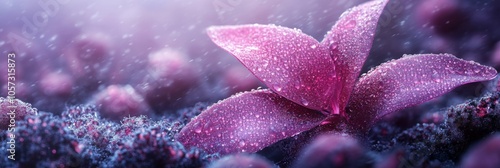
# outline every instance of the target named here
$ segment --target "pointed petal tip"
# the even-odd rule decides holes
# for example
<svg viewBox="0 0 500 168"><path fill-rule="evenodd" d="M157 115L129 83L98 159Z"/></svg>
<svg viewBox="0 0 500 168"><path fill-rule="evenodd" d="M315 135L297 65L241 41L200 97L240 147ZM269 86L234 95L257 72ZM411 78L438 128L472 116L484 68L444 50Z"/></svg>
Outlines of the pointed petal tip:
<svg viewBox="0 0 500 168"><path fill-rule="evenodd" d="M276 93L296 103L312 109L323 111L332 108L330 102L335 101L333 97L336 91L333 86L337 83L333 60L329 57L327 48L323 46L315 39L303 33L299 30L273 25L265 25L253 24L251 25L221 26L215 27L211 27L207 30L210 37L215 44L232 54L260 80Z"/></svg>
<svg viewBox="0 0 500 168"><path fill-rule="evenodd" d="M497 77L498 73L496 69L492 67L489 67L488 65L485 75L486 73L486 78L490 78L488 79L491 80Z"/></svg>
<svg viewBox="0 0 500 168"><path fill-rule="evenodd" d="M387 62L375 68L360 78L352 94L348 107L352 113L354 122L359 121L370 123L380 118L385 115L410 106L422 103L450 91L458 86L470 83L490 80L496 77L497 71L491 67L482 65L478 63L457 58L451 54L418 54L414 55L406 55L400 59ZM363 113L355 113L358 111L363 111Z"/></svg>
<svg viewBox="0 0 500 168"><path fill-rule="evenodd" d="M176 139L186 146L191 147L195 146L203 149L210 153L216 153L225 154L245 152L255 152L267 146L280 140L310 129L320 124L325 116L313 110L307 109L284 98L269 90L256 90L248 92L243 92L221 101L209 107L189 123L177 134Z"/></svg>
<svg viewBox="0 0 500 168"><path fill-rule="evenodd" d="M212 40L216 40L214 39L218 38L218 34L225 30L229 26L211 26L206 29L207 36L208 35Z"/></svg>

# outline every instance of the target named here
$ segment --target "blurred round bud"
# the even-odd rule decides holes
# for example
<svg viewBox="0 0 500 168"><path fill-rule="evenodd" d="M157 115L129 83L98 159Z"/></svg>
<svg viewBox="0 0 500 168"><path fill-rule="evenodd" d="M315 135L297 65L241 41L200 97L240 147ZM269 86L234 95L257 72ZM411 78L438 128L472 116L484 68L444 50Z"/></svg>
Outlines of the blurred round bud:
<svg viewBox="0 0 500 168"><path fill-rule="evenodd" d="M111 45L110 39L105 35L95 33L97 34L88 34L82 35L76 38L69 49L66 53L66 57L68 65L74 74L80 76L95 75L99 70L104 68L102 64L108 55ZM89 76L87 77L93 77Z"/></svg>
<svg viewBox="0 0 500 168"><path fill-rule="evenodd" d="M356 140L352 138L339 135L322 135L316 139L308 146L304 149L299 157L292 167L299 168L341 167L362 167L363 164L359 160L363 158L364 149L360 146Z"/></svg>
<svg viewBox="0 0 500 168"><path fill-rule="evenodd" d="M260 86L261 84L257 78L244 67L242 66L232 66L225 72L224 77L224 81L226 85L229 89L229 95L244 91L248 91L252 89L254 89Z"/></svg>
<svg viewBox="0 0 500 168"><path fill-rule="evenodd" d="M500 164L500 134L497 133L472 148L468 152L463 158L461 162L461 166L459 167L466 168L497 168Z"/></svg>
<svg viewBox="0 0 500 168"><path fill-rule="evenodd" d="M66 97L71 95L72 91L73 84L73 80L71 76L63 73L53 72L42 77L42 78L39 85L40 89L45 95L50 96Z"/></svg>
<svg viewBox="0 0 500 168"><path fill-rule="evenodd" d="M37 109L31 107L31 104L23 102L17 99L10 99L2 97L0 97L0 130L6 130L10 128L14 128L17 126L14 124L20 120L24 119L25 116L30 115L36 115L37 113Z"/></svg>
<svg viewBox="0 0 500 168"><path fill-rule="evenodd" d="M422 24L427 25L434 29L438 33L444 33L442 34L448 33L457 29L466 21L465 18L466 15L464 13L456 0L424 0L418 7L416 16L418 20Z"/></svg>
<svg viewBox="0 0 500 168"><path fill-rule="evenodd" d="M170 49L164 49L151 53L148 58L148 63L149 73L138 87L138 89L146 98L149 104L155 108L162 108L171 103L185 96L188 90L197 85L198 77L198 73L194 64L190 62L187 56L183 53Z"/></svg>
<svg viewBox="0 0 500 168"><path fill-rule="evenodd" d="M234 155L226 156L214 162L207 167L210 168L271 168L276 167L266 159L257 155L253 154L254 155L244 154L238 154Z"/></svg>
<svg viewBox="0 0 500 168"><path fill-rule="evenodd" d="M102 116L113 120L118 121L125 117L132 116L147 115L150 111L149 107L144 100L131 86L127 85L126 86L110 85L105 89L98 93L91 102L95 104L99 111Z"/></svg>

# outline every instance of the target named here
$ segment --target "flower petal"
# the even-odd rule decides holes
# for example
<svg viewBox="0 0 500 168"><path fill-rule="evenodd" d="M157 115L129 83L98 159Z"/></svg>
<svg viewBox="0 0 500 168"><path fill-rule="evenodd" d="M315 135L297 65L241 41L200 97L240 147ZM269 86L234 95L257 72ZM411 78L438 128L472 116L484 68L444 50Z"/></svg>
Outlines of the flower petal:
<svg viewBox="0 0 500 168"><path fill-rule="evenodd" d="M351 92L362 67L371 49L378 20L388 0L378 0L365 3L351 9L343 13L339 20L327 34L321 44L328 47L332 58L333 58L337 73L339 75L340 81L344 81L344 82L340 91L340 99L339 108L342 113L348 101Z"/></svg>
<svg viewBox="0 0 500 168"><path fill-rule="evenodd" d="M195 146L203 149L211 153L217 152L224 154L243 152L255 152L267 146L280 140L310 129L320 124L325 116L312 110L305 108L286 99L269 90L257 90L236 95L222 101L210 107L195 118L183 128L176 138L186 146Z"/></svg>
<svg viewBox="0 0 500 168"><path fill-rule="evenodd" d="M322 46L313 38L300 32L302 31L271 25L242 25L240 26L230 26L212 27L208 29L208 34L215 43L232 54L238 59L254 74L268 86L272 90L284 97L294 102L309 108L321 111L331 111L331 102L338 102L331 97L334 95L337 81L333 62L328 54L327 48Z"/></svg>
<svg viewBox="0 0 500 168"><path fill-rule="evenodd" d="M352 96L348 106L348 112L352 114L352 122L365 122L369 125L373 120L395 111L414 105L422 103L452 90L454 87L469 83L493 79L496 76L497 72L494 68L481 65L475 62L459 59L450 54L423 54L419 55L404 56L403 58L385 63L369 72L361 78L353 90Z"/></svg>

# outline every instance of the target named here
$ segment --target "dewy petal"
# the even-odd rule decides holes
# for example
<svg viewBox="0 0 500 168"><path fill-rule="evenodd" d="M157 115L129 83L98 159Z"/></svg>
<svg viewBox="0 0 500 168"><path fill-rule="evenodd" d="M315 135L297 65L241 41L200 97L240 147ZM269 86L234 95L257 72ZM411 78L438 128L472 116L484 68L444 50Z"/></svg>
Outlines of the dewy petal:
<svg viewBox="0 0 500 168"><path fill-rule="evenodd" d="M430 100L452 90L453 88L464 84L492 79L496 76L497 72L494 68L481 65L475 62L459 59L450 54L422 54L418 55L403 56L403 58L385 63L379 66L360 78L353 91L348 107L348 111L352 116L352 122L365 122L369 123L378 118L395 111Z"/></svg>
<svg viewBox="0 0 500 168"><path fill-rule="evenodd" d="M312 110L303 107L284 98L269 90L259 90L238 94L213 105L203 112L184 127L176 138L186 146L195 146L203 149L211 153L218 152L222 154L245 152L255 152L267 146L280 140L310 129L320 124L325 116Z"/></svg>
<svg viewBox="0 0 500 168"><path fill-rule="evenodd" d="M327 34L321 44L328 47L336 68L337 73L340 79L343 83L341 90L339 90L340 94L339 110L343 111L346 105L354 85L362 67L371 49L378 20L388 0L377 0L365 3L351 9L343 13L339 20Z"/></svg>
<svg viewBox="0 0 500 168"><path fill-rule="evenodd" d="M230 26L212 27L208 29L208 34L215 43L235 56L254 74L268 86L272 90L284 97L294 102L309 108L322 111L331 111L332 106L332 102L337 103L338 101L332 99L337 87L336 75L333 62L329 55L326 47L322 46L313 38L300 32L302 31L271 25L243 25L239 26Z"/></svg>

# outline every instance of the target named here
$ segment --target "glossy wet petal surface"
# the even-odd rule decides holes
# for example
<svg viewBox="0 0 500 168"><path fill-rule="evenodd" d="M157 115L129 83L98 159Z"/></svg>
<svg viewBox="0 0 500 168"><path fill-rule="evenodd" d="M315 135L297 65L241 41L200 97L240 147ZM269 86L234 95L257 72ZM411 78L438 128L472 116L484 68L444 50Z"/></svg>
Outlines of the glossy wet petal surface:
<svg viewBox="0 0 500 168"><path fill-rule="evenodd" d="M456 58L455 56L448 54L423 54L419 55L407 55L400 59L385 63L374 69L362 77L354 88L352 96L348 106L350 113L353 114L354 120L365 121L356 117L373 117L378 118L395 111L414 105L419 104L441 95L450 91L454 88L463 84L493 79L496 76L497 72L494 68L481 65L477 63Z"/></svg>
<svg viewBox="0 0 500 168"><path fill-rule="evenodd" d="M388 0L378 0L365 3L351 9L343 13L339 20L327 34L321 44L329 48L330 54L336 66L337 73L340 79L344 83L340 87L340 110L344 109L357 78L358 78L360 71L371 49L378 20Z"/></svg>
<svg viewBox="0 0 500 168"><path fill-rule="evenodd" d="M208 29L208 34L215 43L232 54L238 59L254 74L261 80L272 90L284 97L294 102L309 108L322 111L331 111L332 107L331 103L338 102L331 97L337 92L337 80L333 62L329 55L326 47L322 46L313 38L304 34L299 30L292 29L271 25L242 25L240 26L230 26L212 27Z"/></svg>
<svg viewBox="0 0 500 168"><path fill-rule="evenodd" d="M210 107L201 114L195 118L187 125L183 129L176 138L186 146L195 146L203 149L211 153L219 152L223 154L245 152L255 152L273 143L296 134L310 129L318 125L323 120L325 116L312 110L305 108L286 99L269 90L259 90L257 91L247 92L236 95L222 101Z"/></svg>

